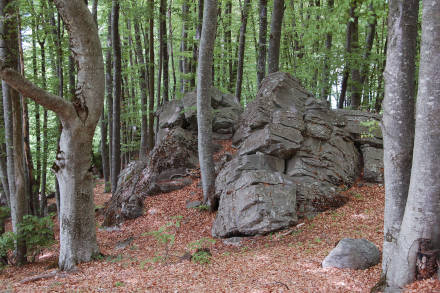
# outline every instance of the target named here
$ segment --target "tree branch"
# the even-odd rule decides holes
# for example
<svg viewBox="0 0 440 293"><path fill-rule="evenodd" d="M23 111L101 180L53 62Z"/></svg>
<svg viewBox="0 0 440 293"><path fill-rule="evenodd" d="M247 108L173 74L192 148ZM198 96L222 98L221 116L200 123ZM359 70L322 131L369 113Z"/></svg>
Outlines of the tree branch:
<svg viewBox="0 0 440 293"><path fill-rule="evenodd" d="M65 117L74 112L73 105L69 102L61 98L56 95L52 94L41 88L37 86L17 72L17 71L10 68L4 68L4 62L0 59L0 78L6 82L10 86L16 90L24 96L29 98L33 100L37 103L49 110L54 112L61 117Z"/></svg>

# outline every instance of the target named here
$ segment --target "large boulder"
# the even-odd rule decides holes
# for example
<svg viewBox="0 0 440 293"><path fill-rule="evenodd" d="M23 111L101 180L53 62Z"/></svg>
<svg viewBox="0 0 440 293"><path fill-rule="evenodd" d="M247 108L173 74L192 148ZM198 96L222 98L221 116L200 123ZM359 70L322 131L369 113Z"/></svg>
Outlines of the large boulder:
<svg viewBox="0 0 440 293"><path fill-rule="evenodd" d="M296 185L286 176L281 173L264 170L246 171L233 183L231 190L226 190L220 200L220 206L213 226L212 233L214 237L230 237L244 235L246 236L260 234L264 234L291 226L297 222L297 218L295 210L296 200Z"/></svg>
<svg viewBox="0 0 440 293"><path fill-rule="evenodd" d="M330 109L328 102L317 100L300 85L299 81L286 73L278 72L265 77L257 97L246 108L240 119L239 126L233 137L233 143L238 149L236 157L225 165L218 175L216 181L216 195L219 200L219 211L212 229L213 236L222 237L263 234L286 227L296 222L297 215L304 216L337 206L341 202L338 190L341 185L351 186L360 173L361 159L353 133L347 130L347 118ZM264 178L257 182L255 175ZM251 217L249 211L256 215ZM266 209L272 209L272 213Z"/></svg>
<svg viewBox="0 0 440 293"><path fill-rule="evenodd" d="M174 100L164 103L157 111L158 120L156 131L156 143L147 160L130 163L121 173L118 182L118 188L106 207L104 225L109 226L117 224L125 220L140 217L143 213L143 201L146 196L168 192L179 189L192 183L192 179L187 176L190 170L198 167L197 136L197 96L195 91L186 94L181 100ZM212 86L210 90L213 119L213 137L219 139L231 139L242 111L241 106L237 99L232 95L223 93ZM214 149L219 145L213 144Z"/></svg>
<svg viewBox="0 0 440 293"><path fill-rule="evenodd" d="M341 240L337 245L324 260L322 263L322 267L325 268L332 267L344 269L344 268L353 269L366 269L379 263L381 259L381 254L378 248L371 242L365 239L357 239L345 238Z"/></svg>
<svg viewBox="0 0 440 293"><path fill-rule="evenodd" d="M147 196L179 189L193 182L186 177L190 169L197 168L198 164L197 141L195 136L190 132L179 127L170 130L169 132L151 152L146 161L138 161L130 163L121 173L119 176L117 189L115 193L107 204L105 210L105 215L104 226L112 226L121 222L127 219L132 219L143 215L143 199Z"/></svg>

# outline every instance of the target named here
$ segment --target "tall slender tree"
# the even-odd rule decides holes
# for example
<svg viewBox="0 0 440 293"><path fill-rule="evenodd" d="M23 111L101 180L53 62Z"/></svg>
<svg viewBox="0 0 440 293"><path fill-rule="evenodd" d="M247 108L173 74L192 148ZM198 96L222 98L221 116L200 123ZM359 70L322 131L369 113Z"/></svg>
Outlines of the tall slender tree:
<svg viewBox="0 0 440 293"><path fill-rule="evenodd" d="M242 90L243 76L243 71L245 54L246 36L247 24L248 14L250 6L250 0L245 0L243 6L241 14L241 24L239 37L238 54L237 77L236 82L235 95L240 102Z"/></svg>
<svg viewBox="0 0 440 293"><path fill-rule="evenodd" d="M121 55L121 44L119 30L119 15L120 5L118 0L112 0L112 33L113 63L113 113L112 117L113 121L112 134L112 150L111 177L112 193L115 194L117 187L117 182L121 167L121 104L122 96Z"/></svg>
<svg viewBox="0 0 440 293"><path fill-rule="evenodd" d="M267 0L259 0L259 33L258 50L257 73L257 83L259 89L262 81L265 76L266 72L266 61L267 49L266 51L267 43Z"/></svg>
<svg viewBox="0 0 440 293"><path fill-rule="evenodd" d="M212 134L211 99L209 92L212 85L212 74L213 53L215 40L217 21L217 0L205 0L204 4L203 23L200 44L197 75L198 73L197 84L197 101L198 145L199 159L201 171L203 194L203 198L205 203L210 206L211 210L215 208L216 204L213 199L215 186L215 176L212 144Z"/></svg>
<svg viewBox="0 0 440 293"><path fill-rule="evenodd" d="M268 73L271 73L279 71L280 45L282 29L282 25L284 13L285 6L284 5L284 0L273 0L273 8L271 22L271 29L269 41L268 56Z"/></svg>
<svg viewBox="0 0 440 293"><path fill-rule="evenodd" d="M19 93L3 81L2 88L4 111L6 145L8 149L7 152L7 167L9 188L12 225L13 231L18 234L20 233L18 226L23 220L23 216L27 213L27 204L25 190L25 176L23 136L22 109L21 101ZM18 26L17 21L18 5L18 1L14 0L2 0L0 3L0 56L4 61L4 66L19 70ZM26 246L23 240L18 238L16 242L15 254L17 263L22 265L26 260Z"/></svg>

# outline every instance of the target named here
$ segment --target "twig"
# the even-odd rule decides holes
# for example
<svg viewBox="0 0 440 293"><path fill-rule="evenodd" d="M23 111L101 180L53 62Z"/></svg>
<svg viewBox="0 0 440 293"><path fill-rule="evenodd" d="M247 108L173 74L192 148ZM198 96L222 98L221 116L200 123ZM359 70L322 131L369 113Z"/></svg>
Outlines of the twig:
<svg viewBox="0 0 440 293"><path fill-rule="evenodd" d="M59 271L55 270L48 273L42 274L26 278L20 281L21 284L23 284L36 281L43 279L46 279L51 278L56 276L58 272Z"/></svg>

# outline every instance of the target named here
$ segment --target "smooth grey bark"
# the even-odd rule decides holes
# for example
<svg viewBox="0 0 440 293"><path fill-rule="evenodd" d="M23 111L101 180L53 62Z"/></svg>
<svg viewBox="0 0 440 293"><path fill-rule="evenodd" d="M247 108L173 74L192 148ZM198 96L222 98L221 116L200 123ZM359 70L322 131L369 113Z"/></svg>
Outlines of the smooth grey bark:
<svg viewBox="0 0 440 293"><path fill-rule="evenodd" d="M95 128L99 120L103 104L104 94L104 70L102 52L97 30L90 12L82 0L53 0L70 34L70 41L78 67L76 94L71 103L39 88L23 77L14 69L1 64L0 77L24 96L31 98L46 108L55 112L63 125L57 157L53 168L59 182L61 198L60 219L60 248L59 265L61 270L68 270L74 268L77 263L88 261L99 252L96 240L96 229L94 215L93 190L93 176L90 170L92 140Z"/></svg>
<svg viewBox="0 0 440 293"><path fill-rule="evenodd" d="M241 19L241 23L239 39L238 52L237 76L236 81L235 95L240 102L241 97L243 78L243 72L245 53L246 35L247 25L248 13L250 6L250 0L245 0L242 10Z"/></svg>
<svg viewBox="0 0 440 293"><path fill-rule="evenodd" d="M22 108L20 95L17 91L4 82L2 82L2 89L4 109L5 130L5 134L7 150L7 168L10 199L11 216L13 232L19 234L18 224L22 222L24 216L27 212L28 201L26 201L25 186L25 173L24 156L23 135ZM19 57L17 21L18 2L14 0L2 0L0 3L0 56L5 66L19 70ZM22 264L26 262L26 247L24 242L18 239L15 244L15 255L17 264Z"/></svg>
<svg viewBox="0 0 440 293"><path fill-rule="evenodd" d="M440 175L440 159L438 155L440 151L440 120L438 116L440 109L440 83L437 77L440 75L440 61L438 57L440 50L440 2L436 0L423 0L422 35L420 51L420 60L419 81L416 111L416 119L413 160L411 172L411 177L406 206L396 246L387 271L387 291L399 290L415 280L417 254L422 240L431 240L433 249L440 249L440 183L438 179ZM407 12L416 16L418 1L410 1L413 9ZM392 47L392 40L389 41L389 51Z"/></svg>
<svg viewBox="0 0 440 293"><path fill-rule="evenodd" d="M203 23L200 44L198 64L197 93L198 148L203 194L203 199L206 204L210 206L211 210L215 207L216 203L213 202L215 187L215 178L213 154L212 143L212 138L211 99L209 94L209 90L212 85L212 73L213 53L215 40L217 20L217 0L205 0L204 4Z"/></svg>
<svg viewBox="0 0 440 293"><path fill-rule="evenodd" d="M282 25L284 13L284 0L273 0L273 8L271 20L271 30L269 39L268 58L268 74L279 71L280 46L281 39Z"/></svg>
<svg viewBox="0 0 440 293"><path fill-rule="evenodd" d="M258 50L257 73L257 83L259 89L262 81L264 79L266 71L266 61L267 49L266 51L267 43L267 0L259 0L259 31Z"/></svg>
<svg viewBox="0 0 440 293"><path fill-rule="evenodd" d="M121 167L121 122L120 118L121 108L122 84L121 67L121 44L119 30L119 12L120 8L119 1L113 0L112 3L112 44L114 61L113 59L113 109L112 143L111 184L112 188L111 189L113 195L116 191L118 178Z"/></svg>
<svg viewBox="0 0 440 293"><path fill-rule="evenodd" d="M145 63L145 59L142 51L142 47L140 31L138 21L134 19L135 45L135 51L137 59L139 66L139 73L140 77L139 79L139 83L141 94L141 134L140 151L139 158L142 159L146 158L148 147L147 141L148 131L148 122L147 111L148 97L147 90L148 92L147 77Z"/></svg>
<svg viewBox="0 0 440 293"><path fill-rule="evenodd" d="M414 135L414 115L416 39L417 34L418 0L404 1L394 1L389 2L387 63L384 74L385 82L385 96L383 104L384 113L382 123L382 130L384 138L384 165L385 191L384 238L382 268L383 274L387 272L388 265L399 233L408 194L408 189L410 184L412 155Z"/></svg>

